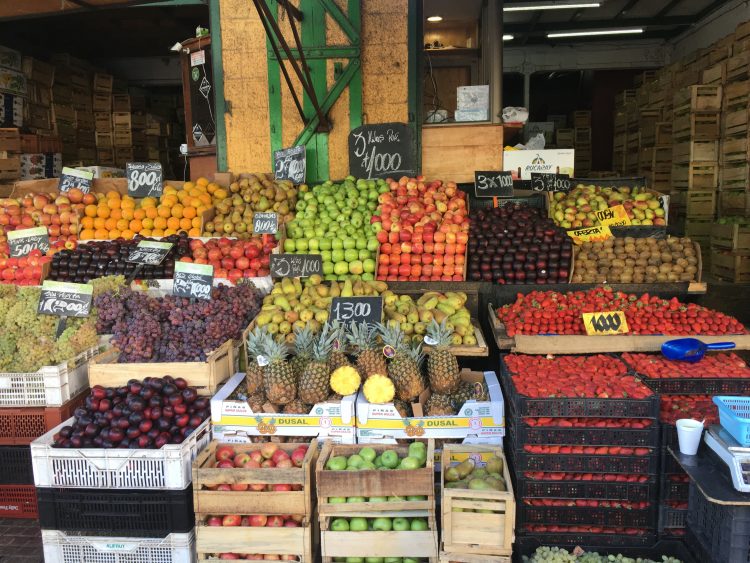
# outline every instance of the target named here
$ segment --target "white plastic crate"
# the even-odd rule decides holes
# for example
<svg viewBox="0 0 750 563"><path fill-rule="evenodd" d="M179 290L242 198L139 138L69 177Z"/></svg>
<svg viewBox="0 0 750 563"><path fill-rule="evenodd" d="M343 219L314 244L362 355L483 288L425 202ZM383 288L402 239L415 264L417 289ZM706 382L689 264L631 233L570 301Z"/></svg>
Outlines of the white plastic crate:
<svg viewBox="0 0 750 563"><path fill-rule="evenodd" d="M195 533L173 533L163 538L116 538L92 536L69 535L62 531L54 530L42 530L44 563L193 563L196 559Z"/></svg>
<svg viewBox="0 0 750 563"><path fill-rule="evenodd" d="M205 420L182 444L170 444L158 449L107 449L95 448L73 449L52 447L53 437L62 427L74 423L71 418L32 442L31 451L35 486L43 487L174 490L181 490L190 485L192 478L192 462L200 451L210 442L210 419Z"/></svg>
<svg viewBox="0 0 750 563"><path fill-rule="evenodd" d="M53 366L45 366L33 373L0 373L0 407L60 407L88 386L88 361L100 352L100 346L95 346L81 353L72 360L72 369L66 362Z"/></svg>

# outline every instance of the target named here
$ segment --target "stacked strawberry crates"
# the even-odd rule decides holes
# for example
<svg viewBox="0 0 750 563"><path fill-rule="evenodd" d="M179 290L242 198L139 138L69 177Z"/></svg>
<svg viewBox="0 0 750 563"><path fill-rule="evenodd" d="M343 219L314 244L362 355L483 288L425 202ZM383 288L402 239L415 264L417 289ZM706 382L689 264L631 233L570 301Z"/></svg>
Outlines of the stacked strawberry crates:
<svg viewBox="0 0 750 563"><path fill-rule="evenodd" d="M695 364L667 360L659 354L636 354L624 353L621 358L642 382L660 396L660 452L659 515L658 531L661 538L684 538L686 530L686 518L688 506L689 479L667 448L678 449L677 433L674 424L679 418L692 418L705 421L705 426L718 423L718 412L711 398L717 395L750 395L750 368L744 367L744 362L734 354L712 354Z"/></svg>
<svg viewBox="0 0 750 563"><path fill-rule="evenodd" d="M517 543L523 553L530 544L569 546L636 547L653 545L656 540L659 448L658 399L655 395L642 399L576 398L532 398L519 394L503 356L501 362L502 383L509 408L508 415L510 461L515 482L518 510L516 527Z"/></svg>

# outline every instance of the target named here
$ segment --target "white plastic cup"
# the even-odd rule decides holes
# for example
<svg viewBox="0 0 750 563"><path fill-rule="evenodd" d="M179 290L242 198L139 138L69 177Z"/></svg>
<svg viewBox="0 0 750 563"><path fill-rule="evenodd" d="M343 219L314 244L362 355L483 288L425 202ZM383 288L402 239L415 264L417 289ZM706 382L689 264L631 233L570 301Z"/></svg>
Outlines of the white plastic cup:
<svg viewBox="0 0 750 563"><path fill-rule="evenodd" d="M702 422L691 419L678 419L676 425L680 452L685 455L696 455L700 442L704 427Z"/></svg>

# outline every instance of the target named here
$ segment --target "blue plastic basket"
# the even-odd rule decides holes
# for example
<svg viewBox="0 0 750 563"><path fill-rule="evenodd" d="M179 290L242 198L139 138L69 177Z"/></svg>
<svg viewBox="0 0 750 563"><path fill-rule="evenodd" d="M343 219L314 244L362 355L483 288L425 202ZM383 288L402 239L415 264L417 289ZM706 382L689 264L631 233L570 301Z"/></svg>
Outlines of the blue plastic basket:
<svg viewBox="0 0 750 563"><path fill-rule="evenodd" d="M719 410L721 426L729 432L737 441L742 447L750 447L750 397L716 396L712 400L717 406Z"/></svg>

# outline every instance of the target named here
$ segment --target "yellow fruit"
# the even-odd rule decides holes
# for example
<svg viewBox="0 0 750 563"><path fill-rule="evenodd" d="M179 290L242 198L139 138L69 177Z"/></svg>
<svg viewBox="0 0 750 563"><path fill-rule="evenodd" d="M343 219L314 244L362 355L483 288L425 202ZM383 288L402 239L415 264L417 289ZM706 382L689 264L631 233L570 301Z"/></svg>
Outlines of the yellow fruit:
<svg viewBox="0 0 750 563"><path fill-rule="evenodd" d="M365 381L363 388L364 395L368 402L375 404L382 404L391 402L394 398L395 394L395 388L393 382L386 376L378 374L374 374Z"/></svg>
<svg viewBox="0 0 750 563"><path fill-rule="evenodd" d="M362 379L356 369L350 366L344 366L337 369L331 374L330 381L330 386L334 392L344 396L356 393L359 388Z"/></svg>

